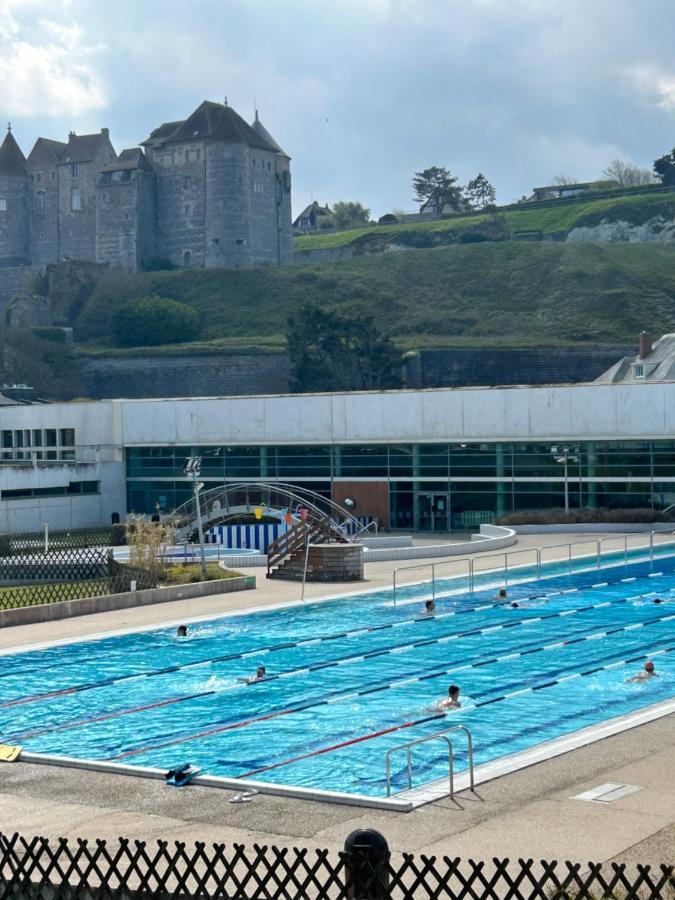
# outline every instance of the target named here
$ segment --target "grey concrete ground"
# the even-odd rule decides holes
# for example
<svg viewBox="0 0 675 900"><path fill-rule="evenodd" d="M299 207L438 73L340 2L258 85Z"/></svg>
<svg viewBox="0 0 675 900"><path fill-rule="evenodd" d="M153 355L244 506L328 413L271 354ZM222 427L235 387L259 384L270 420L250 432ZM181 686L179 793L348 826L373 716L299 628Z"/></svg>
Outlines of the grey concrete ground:
<svg viewBox="0 0 675 900"><path fill-rule="evenodd" d="M0 831L53 836L128 837L237 842L340 848L347 833L359 826L373 826L384 832L394 850L483 858L506 855L540 858L656 863L675 862L675 716L670 716L480 786L476 795L463 794L456 803L445 799L407 814L259 795L249 804L229 804L230 792L194 786L178 790L150 780L22 763L0 764ZM7 648L50 640L82 636L297 600L301 589L294 583L266 581L258 569L249 572L259 576L259 591L94 615L55 623L2 629L0 647ZM366 568L367 584L344 586L309 585L307 599L356 589L390 587L394 563L380 563ZM606 781L638 785L640 790L613 803L583 802L572 797ZM516 549L551 546L576 537L522 536ZM463 563L454 560L447 563L447 574L462 571ZM560 549L547 551L546 559L567 554Z"/></svg>

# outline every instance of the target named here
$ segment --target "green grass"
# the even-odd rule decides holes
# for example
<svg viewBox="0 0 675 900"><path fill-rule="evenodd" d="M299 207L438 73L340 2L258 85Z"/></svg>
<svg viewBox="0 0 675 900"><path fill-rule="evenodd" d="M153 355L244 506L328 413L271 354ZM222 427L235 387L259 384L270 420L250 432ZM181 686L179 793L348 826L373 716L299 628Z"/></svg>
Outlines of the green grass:
<svg viewBox="0 0 675 900"><path fill-rule="evenodd" d="M401 242L417 245L426 238L436 243L452 243L457 237L459 232L491 224L502 228L502 239L509 239L512 232L540 231L544 233L567 232L576 227L597 225L603 220L610 221L625 220L635 224L641 224L649 219L660 215L667 219L675 219L675 192L666 194L626 196L614 199L589 199L549 206L531 207L520 210L507 210L489 214L457 216L430 222L404 224L389 226L372 226L339 232L303 236L295 239L295 250L326 249L373 243Z"/></svg>
<svg viewBox="0 0 675 900"><path fill-rule="evenodd" d="M105 592L106 582L102 580L72 582L53 584L38 583L31 585L0 587L0 608L5 609L26 607L40 605L48 605L58 601L87 598L97 596ZM58 597L54 596L58 593Z"/></svg>
<svg viewBox="0 0 675 900"><path fill-rule="evenodd" d="M341 262L246 270L198 270L110 276L95 289L75 324L78 335L95 352L105 352L111 317L118 306L142 294L157 293L191 304L199 312L203 326L202 340L197 344L166 347L164 353L241 351L253 347L267 351L283 351L287 316L307 300L335 309L372 312L383 330L392 335L400 349L444 347L510 347L630 344L642 328L658 335L675 329L675 245L664 243L489 243L364 256Z"/></svg>

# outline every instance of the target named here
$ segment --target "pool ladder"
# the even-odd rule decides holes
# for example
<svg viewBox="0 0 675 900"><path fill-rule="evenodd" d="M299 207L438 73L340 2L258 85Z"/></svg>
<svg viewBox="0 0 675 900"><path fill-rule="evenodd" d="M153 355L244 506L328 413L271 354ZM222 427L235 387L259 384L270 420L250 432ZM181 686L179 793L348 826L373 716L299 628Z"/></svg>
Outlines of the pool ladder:
<svg viewBox="0 0 675 900"><path fill-rule="evenodd" d="M454 798L454 753L452 743L448 735L453 732L461 731L465 733L467 738L470 785L470 790L474 790L473 741L469 729L462 725L457 725L444 730L394 747L387 751L386 762L387 797L391 796L391 757L394 752L405 750L407 757L407 770L408 788L412 790L412 749L416 746L434 740L442 740L447 744L448 750L449 797Z"/></svg>

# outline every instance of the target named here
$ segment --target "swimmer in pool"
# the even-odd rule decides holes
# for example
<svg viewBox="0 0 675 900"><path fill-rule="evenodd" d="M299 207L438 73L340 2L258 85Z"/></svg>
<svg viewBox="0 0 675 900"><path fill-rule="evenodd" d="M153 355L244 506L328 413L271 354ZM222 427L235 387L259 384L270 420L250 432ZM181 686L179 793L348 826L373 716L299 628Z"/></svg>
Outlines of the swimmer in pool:
<svg viewBox="0 0 675 900"><path fill-rule="evenodd" d="M519 608L520 604L517 601L513 600L515 601L511 601L510 606L512 608Z"/></svg>
<svg viewBox="0 0 675 900"><path fill-rule="evenodd" d="M430 615L434 615L436 607L434 601L430 599L425 602L425 614Z"/></svg>
<svg viewBox="0 0 675 900"><path fill-rule="evenodd" d="M259 666L256 671L256 675L248 679L247 678L248 683L253 683L265 680L266 678L266 670L265 666Z"/></svg>
<svg viewBox="0 0 675 900"><path fill-rule="evenodd" d="M186 625L179 625L177 628L176 632L176 636L179 637L186 637L188 633L188 630Z"/></svg>
<svg viewBox="0 0 675 900"><path fill-rule="evenodd" d="M657 677L654 664L650 659L644 664L644 670L636 675L626 679L626 683L633 683L646 681L653 677Z"/></svg>
<svg viewBox="0 0 675 900"><path fill-rule="evenodd" d="M459 699L460 695L460 688L456 685L451 685L448 690L448 698L440 701L437 705L437 709L442 710L449 710L461 708L461 704Z"/></svg>
<svg viewBox="0 0 675 900"><path fill-rule="evenodd" d="M499 591L498 595L493 599L497 601L506 602L507 600L507 592L506 588L501 588Z"/></svg>

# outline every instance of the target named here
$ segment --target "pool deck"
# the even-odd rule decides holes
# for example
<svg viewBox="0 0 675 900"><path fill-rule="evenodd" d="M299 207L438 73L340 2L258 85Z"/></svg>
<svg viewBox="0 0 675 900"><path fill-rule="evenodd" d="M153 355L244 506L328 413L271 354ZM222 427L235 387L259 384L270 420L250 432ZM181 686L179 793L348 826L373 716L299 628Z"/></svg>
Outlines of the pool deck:
<svg viewBox="0 0 675 900"><path fill-rule="evenodd" d="M158 781L25 763L0 764L0 831L55 836L156 839L256 843L341 849L346 836L356 827L375 827L387 836L392 850L487 859L502 856L644 863L674 863L675 855L675 715L670 715L478 786L477 794L463 793L454 802L447 798L405 813L260 795L247 804L229 804L233 792L196 786L175 790ZM258 590L93 615L54 623L7 628L0 631L0 648L6 649L160 624L297 601L300 593L299 584L266 580L259 569L241 570L258 576ZM366 585L307 585L306 600L357 590L391 587L392 569L405 563L388 562L368 565ZM577 800L576 795L605 783L632 784L640 789L611 802ZM517 550L590 539L586 535L521 535ZM450 560L440 575L462 572L461 564ZM565 556L564 551L550 550L545 559Z"/></svg>

